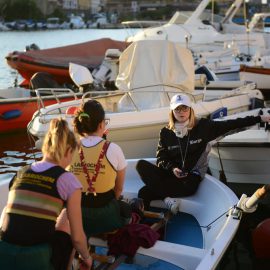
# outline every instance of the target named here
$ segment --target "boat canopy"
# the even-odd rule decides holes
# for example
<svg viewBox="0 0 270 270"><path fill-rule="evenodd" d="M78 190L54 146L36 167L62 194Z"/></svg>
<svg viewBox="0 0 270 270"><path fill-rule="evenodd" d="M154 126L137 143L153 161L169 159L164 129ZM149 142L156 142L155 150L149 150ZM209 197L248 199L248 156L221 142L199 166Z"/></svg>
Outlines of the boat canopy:
<svg viewBox="0 0 270 270"><path fill-rule="evenodd" d="M131 44L121 55L119 61L119 72L116 81L116 86L121 90L129 91L139 89L155 87L157 90L167 86L171 88L175 88L186 92L190 92L194 91L195 69L192 55L190 51L176 43L166 40L141 40Z"/></svg>
<svg viewBox="0 0 270 270"><path fill-rule="evenodd" d="M124 111L130 111L135 107L130 100L130 96L140 110L158 108L168 106L171 96L166 90L172 93L184 92L192 94L194 90L195 75L193 58L190 50L182 47L178 44L167 40L141 40L131 44L121 55L119 59L119 72L115 83L118 89L131 92L123 97L119 103L119 110Z"/></svg>

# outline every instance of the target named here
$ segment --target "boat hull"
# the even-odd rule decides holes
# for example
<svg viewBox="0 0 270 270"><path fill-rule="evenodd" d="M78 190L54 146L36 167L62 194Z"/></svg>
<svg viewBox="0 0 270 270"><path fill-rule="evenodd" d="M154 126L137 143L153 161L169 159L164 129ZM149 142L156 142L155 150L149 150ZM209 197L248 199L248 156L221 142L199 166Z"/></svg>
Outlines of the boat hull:
<svg viewBox="0 0 270 270"><path fill-rule="evenodd" d="M254 67L245 66L241 66L240 68L239 75L241 81L252 81L256 83L257 88L261 90L266 100L270 100L270 68Z"/></svg>
<svg viewBox="0 0 270 270"><path fill-rule="evenodd" d="M27 98L0 99L0 134L5 133L12 132L18 130L26 129L29 122L32 118L33 114L40 108L39 103L37 97L29 97ZM48 106L56 103L57 102L54 96L48 97L43 97L43 102L45 106ZM74 99L74 95L71 95L64 97L58 99L62 102L68 101Z"/></svg>
<svg viewBox="0 0 270 270"><path fill-rule="evenodd" d="M154 264L153 269L182 269L211 270L216 268L238 229L241 220L232 215L230 209L237 204L238 199L234 193L227 187L212 177L207 174L205 178L201 183L197 192L192 196L180 198L180 213L169 221L168 230L168 234L177 235L183 238L183 230L188 230L191 235L193 232L193 226L187 226L190 228L173 227L174 223L176 225L180 222L179 218L186 220L187 216L193 219L192 225L199 231L200 237L199 243L195 244L191 237L186 237L185 241L180 241L176 236L173 240L168 236L167 240L158 240L153 247L147 249L140 247L137 252L139 256L144 255L140 260L143 266L139 269L148 269L148 265ZM138 189L144 185L135 169L138 159L127 160L128 164L123 196L129 198L137 197ZM8 179L0 183L0 211L2 211L7 202L9 181ZM100 239L91 237L90 241L91 245L103 247L107 247L107 242ZM152 206L158 207L165 212L167 211L163 201L153 201ZM130 269L131 265L124 265L121 269ZM154 163L154 159L147 160ZM135 259L135 264L139 261ZM169 268L170 264L173 267Z"/></svg>
<svg viewBox="0 0 270 270"><path fill-rule="evenodd" d="M197 231L199 227L201 240L199 244L194 243L191 235L184 240L179 240L183 235L184 230L187 234L187 228L181 229L181 225L174 227L173 232L168 232L168 241L157 241L154 247L147 249L140 247L137 252L140 255L150 256L152 260L156 260L157 265L162 263L162 261L169 262L174 265L180 267L177 269L188 269L207 270L215 269L225 252L233 238L239 226L240 220L234 218L230 215L221 215L236 204L238 199L234 193L226 186L208 174L201 183L197 192L192 196L180 198L180 209L181 213L171 220L167 230L173 229L169 227L177 224L178 217L182 217L182 227L188 215L196 220L193 224ZM136 171L135 167L137 163L137 159L129 159L128 164L124 189L124 197L129 198L137 197L137 192L144 185ZM97 246L107 247L107 243L97 238L91 238L90 243ZM150 205L161 208L165 207L163 201L153 201ZM223 216L208 227L207 225L211 223L217 216ZM125 264L121 269L134 269ZM189 223L190 234L195 233ZM152 268L155 269L172 269L167 267L162 268ZM146 159L154 163L156 159ZM170 239L171 233L175 236ZM139 269L150 269L146 267Z"/></svg>
<svg viewBox="0 0 270 270"><path fill-rule="evenodd" d="M137 110L133 107L130 111L119 112L119 101L111 102L108 97L105 97L103 101L99 97L98 99L104 106L107 116L110 120L108 139L115 142L120 145L124 152L126 158L152 157L155 156L159 133L162 127L166 126L168 122L169 106L169 99L167 95L167 100L162 101L162 104L156 104L158 108ZM69 106L79 107L80 101L75 101L64 104L60 104L60 106L55 106L42 108L33 118L29 124L29 131L31 134L39 139L35 147L40 148L44 137L48 129L50 120L53 118L61 116L66 118L69 124L71 125L74 115L66 115L65 112ZM227 108L228 114L234 114L243 111L247 111L250 105L250 99L248 95L244 95L240 95L224 97L225 98L210 101L196 103L194 108L197 115L203 117L210 116L221 108ZM130 92L134 99L134 101L136 96L135 92ZM147 99L147 93L144 93L144 97L146 101L151 99ZM155 96L158 96L159 92L155 92ZM255 93L254 89L251 93ZM174 94L173 92L168 95ZM140 109L139 105L137 109Z"/></svg>
<svg viewBox="0 0 270 270"><path fill-rule="evenodd" d="M210 154L209 167L213 176L218 178L221 170L221 162L228 183L241 185L252 184L261 185L269 183L270 174L269 170L270 158L270 146L269 131L253 129L241 132L237 134L229 136L218 143L218 147L213 147Z"/></svg>
<svg viewBox="0 0 270 270"><path fill-rule="evenodd" d="M118 49L122 52L130 43L105 38L87 42L72 45L49 49L20 52L16 51L9 53L6 57L7 64L12 68L17 70L23 78L29 81L36 72L46 72L52 75L55 80L60 84L68 82L72 82L69 73L69 64L70 62L85 66L91 70L99 66L102 62L107 49Z"/></svg>

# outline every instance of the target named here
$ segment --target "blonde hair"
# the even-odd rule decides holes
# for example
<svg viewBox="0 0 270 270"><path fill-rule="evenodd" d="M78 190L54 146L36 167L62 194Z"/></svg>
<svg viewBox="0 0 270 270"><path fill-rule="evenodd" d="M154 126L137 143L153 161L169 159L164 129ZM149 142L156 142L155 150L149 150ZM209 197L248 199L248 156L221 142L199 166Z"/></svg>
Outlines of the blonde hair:
<svg viewBox="0 0 270 270"><path fill-rule="evenodd" d="M42 151L43 155L46 155L50 157L54 162L59 163L66 153L69 148L73 151L78 148L78 144L76 138L73 132L69 129L67 121L63 119L59 118L60 119L53 119L51 120L49 129L44 139L44 141L42 147Z"/></svg>
<svg viewBox="0 0 270 270"><path fill-rule="evenodd" d="M190 107L189 123L187 128L190 129L191 129L195 126L196 122L195 112L194 112L193 108ZM169 129L174 130L174 126L175 126L176 119L173 113L173 110L170 110L169 115L169 121L168 125Z"/></svg>

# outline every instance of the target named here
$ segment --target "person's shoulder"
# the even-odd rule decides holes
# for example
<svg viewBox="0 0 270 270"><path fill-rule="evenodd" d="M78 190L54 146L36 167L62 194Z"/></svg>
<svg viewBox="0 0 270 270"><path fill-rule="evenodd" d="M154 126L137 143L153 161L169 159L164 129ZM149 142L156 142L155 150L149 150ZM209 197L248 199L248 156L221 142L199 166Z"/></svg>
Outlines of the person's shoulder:
<svg viewBox="0 0 270 270"><path fill-rule="evenodd" d="M164 127L160 129L160 133L167 133L173 131L168 127L170 126L164 126Z"/></svg>
<svg viewBox="0 0 270 270"><path fill-rule="evenodd" d="M208 118L202 117L200 118L196 118L195 122L195 126L208 124L209 123L213 121Z"/></svg>
<svg viewBox="0 0 270 270"><path fill-rule="evenodd" d="M117 144L113 142L109 141L107 141L109 144L109 148L113 150L122 151L121 147Z"/></svg>

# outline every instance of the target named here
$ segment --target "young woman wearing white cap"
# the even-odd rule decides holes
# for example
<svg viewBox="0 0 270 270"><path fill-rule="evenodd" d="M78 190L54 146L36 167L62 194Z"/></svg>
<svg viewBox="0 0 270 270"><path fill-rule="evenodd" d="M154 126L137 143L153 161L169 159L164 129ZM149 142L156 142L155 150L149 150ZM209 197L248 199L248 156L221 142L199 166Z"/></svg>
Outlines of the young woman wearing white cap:
<svg viewBox="0 0 270 270"><path fill-rule="evenodd" d="M224 121L215 121L203 118L196 118L190 98L186 95L182 94L178 94L172 97L170 104L169 124L161 129L159 141L157 149L157 166L150 163L144 160L139 161L136 168L145 186L141 188L138 195L144 200L145 208L148 209L151 200L160 199L165 199L168 197L178 197L189 196L195 193L208 168L208 155L211 149L211 146L216 139L227 134L231 131L238 132L239 129L254 125L261 122L270 122L270 116L251 116ZM166 201L171 202L168 198Z"/></svg>

